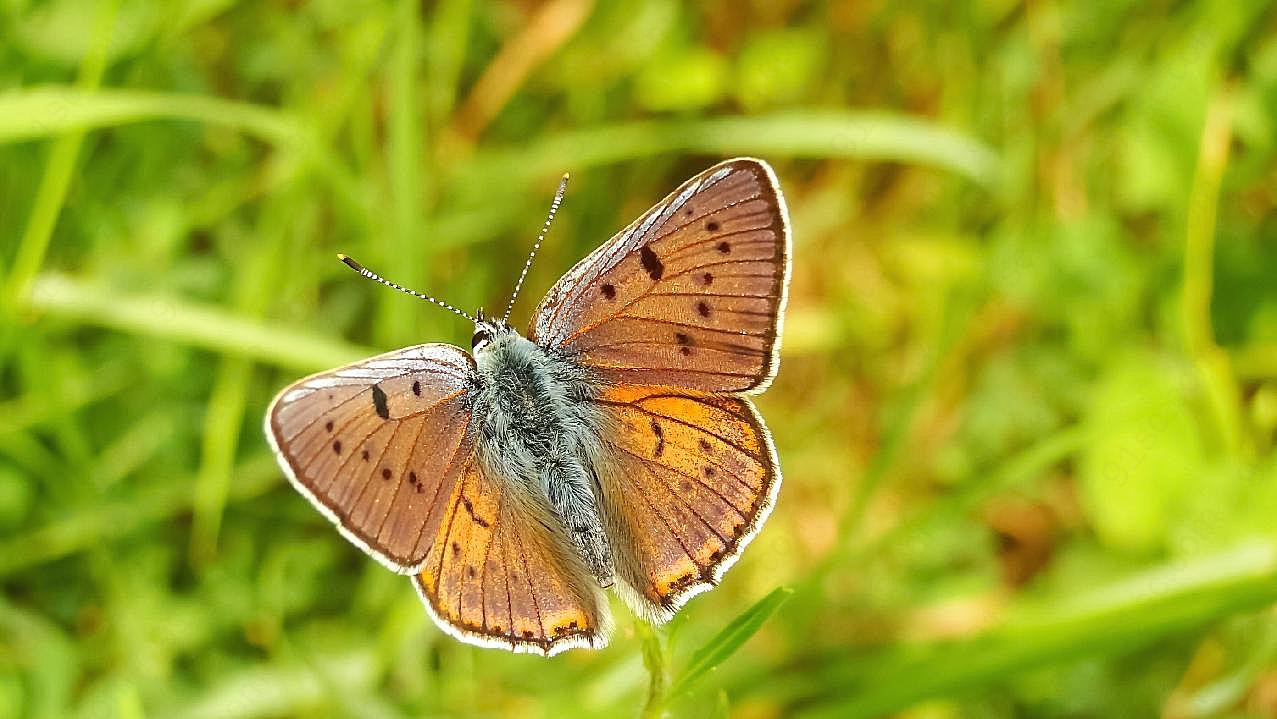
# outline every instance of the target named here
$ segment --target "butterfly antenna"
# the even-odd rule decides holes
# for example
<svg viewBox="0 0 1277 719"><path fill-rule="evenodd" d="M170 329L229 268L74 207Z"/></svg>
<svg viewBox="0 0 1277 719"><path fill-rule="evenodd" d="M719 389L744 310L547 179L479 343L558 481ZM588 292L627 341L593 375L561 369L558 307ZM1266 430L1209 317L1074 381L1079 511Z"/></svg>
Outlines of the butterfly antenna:
<svg viewBox="0 0 1277 719"><path fill-rule="evenodd" d="M525 263L520 274L502 319L502 324L506 323L512 310L533 261L548 232L561 203L569 180L569 176L566 172L562 178L549 211L547 218Z"/></svg>
<svg viewBox="0 0 1277 719"><path fill-rule="evenodd" d="M457 314L475 323L474 317L450 304L423 293L407 288L386 279L368 269L347 255L339 253L338 257L343 263L363 276L372 280L420 299L428 301Z"/></svg>

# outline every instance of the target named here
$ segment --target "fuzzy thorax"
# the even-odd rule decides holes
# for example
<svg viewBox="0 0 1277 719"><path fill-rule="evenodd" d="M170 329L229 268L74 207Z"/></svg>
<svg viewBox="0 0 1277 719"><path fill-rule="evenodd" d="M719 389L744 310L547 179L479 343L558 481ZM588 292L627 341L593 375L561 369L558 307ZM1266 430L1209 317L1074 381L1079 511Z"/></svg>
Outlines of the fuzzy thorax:
<svg viewBox="0 0 1277 719"><path fill-rule="evenodd" d="M478 434L480 456L489 471L507 481L514 496L546 526L560 528L588 569L605 588L613 583L612 555L593 486L594 468L600 456L599 413L591 407L592 391L581 366L557 356L519 335L507 325L484 322L476 326L474 349L479 381L471 411Z"/></svg>

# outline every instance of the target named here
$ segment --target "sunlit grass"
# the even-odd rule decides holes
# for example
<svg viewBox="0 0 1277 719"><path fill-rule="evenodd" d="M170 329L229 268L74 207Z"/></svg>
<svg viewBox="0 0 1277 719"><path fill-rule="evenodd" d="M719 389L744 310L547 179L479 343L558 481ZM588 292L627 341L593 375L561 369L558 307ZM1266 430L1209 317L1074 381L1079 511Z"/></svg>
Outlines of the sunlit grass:
<svg viewBox="0 0 1277 719"><path fill-rule="evenodd" d="M1277 62L1271 7L1241 4L1160 8L991 3L925 8L899 2L834 8L582 2L170 3L59 0L0 9L0 682L0 717L525 716L1270 716L1277 691L1277 252L1274 248ZM690 174L733 154L760 156L777 167L793 216L796 258L783 371L759 404L775 434L786 478L772 519L718 589L690 603L669 627L647 628L615 605L619 628L608 649L543 659L461 646L431 625L409 584L351 548L281 477L260 433L260 417L275 390L299 376L402 345L467 339L471 329L442 311L360 281L333 258L338 251L468 309L503 304L561 173L573 173L566 201L513 316L518 321L562 271Z"/></svg>

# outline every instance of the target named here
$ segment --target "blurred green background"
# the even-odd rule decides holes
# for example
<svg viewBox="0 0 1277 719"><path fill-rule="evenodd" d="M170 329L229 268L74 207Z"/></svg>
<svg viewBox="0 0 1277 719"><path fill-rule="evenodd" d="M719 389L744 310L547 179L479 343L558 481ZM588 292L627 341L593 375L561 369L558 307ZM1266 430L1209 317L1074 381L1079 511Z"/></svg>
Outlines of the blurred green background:
<svg viewBox="0 0 1277 719"><path fill-rule="evenodd" d="M1073 717L1277 717L1277 10L1271 2L712 2L229 0L0 0L0 717L734 716ZM796 261L780 377L759 403L776 436L786 480L770 522L719 589L692 602L669 628L654 635L620 607L612 646L545 659L462 646L433 627L410 586L349 546L280 476L261 434L261 415L274 391L305 373L423 340L465 344L472 329L453 315L359 279L333 259L336 251L466 308L503 304L563 170L574 173L566 202L514 314L521 326L541 293L576 260L691 174L738 153L774 164L792 209Z"/></svg>

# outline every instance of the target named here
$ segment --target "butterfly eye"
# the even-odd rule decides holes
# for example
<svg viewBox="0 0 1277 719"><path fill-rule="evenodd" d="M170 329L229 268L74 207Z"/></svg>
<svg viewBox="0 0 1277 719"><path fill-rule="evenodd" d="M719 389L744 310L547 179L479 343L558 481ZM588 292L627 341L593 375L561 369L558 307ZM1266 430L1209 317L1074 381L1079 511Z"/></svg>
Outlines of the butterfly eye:
<svg viewBox="0 0 1277 719"><path fill-rule="evenodd" d="M490 340L490 334L485 330L480 330L475 332L472 338L472 350L477 349L481 343L485 343Z"/></svg>

